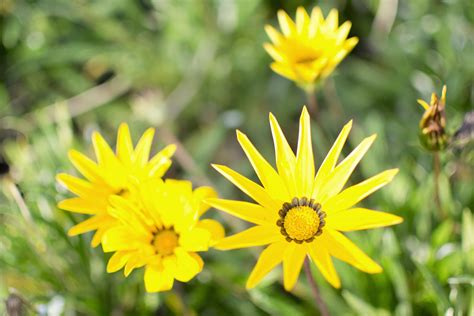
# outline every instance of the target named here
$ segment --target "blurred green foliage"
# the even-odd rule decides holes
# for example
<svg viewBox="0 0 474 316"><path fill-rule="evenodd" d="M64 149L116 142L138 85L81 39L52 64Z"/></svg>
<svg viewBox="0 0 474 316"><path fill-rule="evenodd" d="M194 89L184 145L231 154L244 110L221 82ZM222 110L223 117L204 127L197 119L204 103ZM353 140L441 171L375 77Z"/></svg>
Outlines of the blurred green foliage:
<svg viewBox="0 0 474 316"><path fill-rule="evenodd" d="M393 228L348 234L356 243L384 267L384 274L366 275L345 264L335 263L343 281L343 290L333 289L315 272L322 294L333 315L472 315L474 311L474 165L471 145L442 153L441 198L446 217L440 219L433 200L432 156L418 145L418 123L423 111L415 99L429 99L431 92L440 93L443 83L447 85L447 130L452 134L460 127L465 113L474 107L474 4L470 0L416 1L340 0L336 1L172 0L101 0L0 0L0 162L1 166L0 221L0 298L11 302L18 294L28 313L79 315L197 314L202 315L315 315L315 305L303 276L292 293L284 292L279 269L271 273L257 289L248 292L242 287L258 255L257 249L205 253L205 270L192 282L178 286L176 291L159 295L144 293L141 271L126 279L119 273L105 274L106 254L89 247L90 236L69 238L65 232L81 217L56 209L56 202L68 195L53 179L59 171L74 172L65 152L72 147L91 154L90 133L99 129L113 143L119 122L128 121L135 138L149 126L158 128L157 149L178 137L194 162L180 155L167 176L212 182L223 197L244 197L208 166L212 161L228 165L255 179L250 166L236 143L234 129L242 129L272 162L273 151L267 119L269 110L276 115L294 146L297 136L297 119L306 96L293 84L271 72L262 44L267 39L262 26L268 23L276 25L276 10L283 8L293 16L297 5L320 5L326 14L333 6L340 10L341 20L352 20L352 35L360 37L360 43L318 93L321 125L313 127L318 164L344 123L353 117L355 124L346 153L365 136L376 132L379 138L350 181L357 182L391 166L402 169L392 184L364 202L365 206L403 215L405 222ZM229 234L246 227L245 223L216 212L210 212L227 225Z"/></svg>

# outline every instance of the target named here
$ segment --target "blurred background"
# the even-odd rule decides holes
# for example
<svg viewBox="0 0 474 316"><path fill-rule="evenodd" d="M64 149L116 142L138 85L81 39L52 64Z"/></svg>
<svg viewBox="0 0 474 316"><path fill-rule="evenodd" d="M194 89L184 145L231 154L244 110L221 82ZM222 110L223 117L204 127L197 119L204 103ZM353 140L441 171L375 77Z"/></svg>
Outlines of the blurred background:
<svg viewBox="0 0 474 316"><path fill-rule="evenodd" d="M247 292L243 287L261 249L248 249L223 252L212 250L204 254L205 270L188 284L177 284L175 291L158 295L144 293L143 268L125 279L121 272L107 274L104 267L109 256L89 246L91 234L68 238L66 231L83 218L57 209L56 202L71 195L54 182L57 172L75 173L66 156L71 147L92 155L91 132L98 129L112 145L120 122L129 122L135 141L150 125L158 130L153 150L158 151L165 143L179 142L180 146L168 176L194 180L196 185L213 184L225 198L247 198L209 167L210 162L225 164L251 178L257 179L234 137L237 128L245 132L268 159L274 162L268 113L275 113L292 145L297 141L297 122L306 95L292 83L269 70L270 59L261 46L267 39L263 28L266 23L277 27L276 11L283 8L293 17L297 6L321 6L326 15L332 7L340 9L340 21L352 20L351 36L359 36L359 44L318 91L321 125L313 124L314 145L318 166L344 123L353 118L355 126L344 151L347 155L364 137L376 132L379 137L350 180L354 183L389 168L399 167L401 171L391 184L363 202L364 206L403 215L405 222L392 228L350 233L349 237L385 268L383 274L367 275L335 259L343 285L341 290L334 289L314 270L320 290L333 315L474 315L474 122L465 115L474 108L474 3L468 0L418 1L379 0L325 1L216 0L212 1L172 0L0 0L0 313L64 315L316 315L315 304L303 274L292 293L284 292L280 268L271 273L257 289ZM451 146L441 154L440 186L443 215L438 212L434 204L433 157L419 145L418 124L424 111L415 99L429 100L431 92L440 94L443 84L447 85L447 130L453 137ZM244 229L247 223L211 210L207 215L225 222L228 234Z"/></svg>

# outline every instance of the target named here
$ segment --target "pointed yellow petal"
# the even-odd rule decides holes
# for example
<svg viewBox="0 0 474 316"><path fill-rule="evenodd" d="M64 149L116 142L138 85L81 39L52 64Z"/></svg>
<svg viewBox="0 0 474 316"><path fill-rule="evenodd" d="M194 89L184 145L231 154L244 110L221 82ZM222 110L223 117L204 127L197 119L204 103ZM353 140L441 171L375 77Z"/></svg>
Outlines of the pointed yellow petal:
<svg viewBox="0 0 474 316"><path fill-rule="evenodd" d="M192 256L181 248L175 248L176 259L176 263L175 278L179 281L184 282L188 282L196 275L201 271L201 267L199 262Z"/></svg>
<svg viewBox="0 0 474 316"><path fill-rule="evenodd" d="M347 37L351 28L352 24L350 21L346 21L340 26L337 33L337 37L336 44L338 45L342 43Z"/></svg>
<svg viewBox="0 0 474 316"><path fill-rule="evenodd" d="M350 187L344 190L340 193L328 199L324 206L325 212L332 214L338 211L350 208L377 190L381 188L387 184L391 182L394 177L398 172L398 169L391 169L382 172L364 181Z"/></svg>
<svg viewBox="0 0 474 316"><path fill-rule="evenodd" d="M170 144L163 149L154 156L149 162L147 166L148 172L149 177L162 177L169 168L171 166L172 162L170 158L172 157L176 150L176 145Z"/></svg>
<svg viewBox="0 0 474 316"><path fill-rule="evenodd" d="M295 25L293 21L284 10L279 10L277 14L279 23L283 34L287 37L290 36L295 33L296 29Z"/></svg>
<svg viewBox="0 0 474 316"><path fill-rule="evenodd" d="M351 241L341 233L331 229L326 229L321 236L324 240L331 255L352 265L362 271L373 274L382 272L382 268L374 261L370 258L360 249Z"/></svg>
<svg viewBox="0 0 474 316"><path fill-rule="evenodd" d="M95 215L70 228L71 229L67 232L69 236L73 236L77 235L94 230L95 230L99 227L106 221L107 221L107 215Z"/></svg>
<svg viewBox="0 0 474 316"><path fill-rule="evenodd" d="M147 292L155 292L166 291L170 290L173 286L174 280L173 275L168 271L155 265L147 265L145 269L144 280L145 284L145 288Z"/></svg>
<svg viewBox="0 0 474 316"><path fill-rule="evenodd" d="M149 159L150 152L155 130L152 128L148 128L140 139L135 149L135 155L134 160L137 165L141 167L144 167L147 163Z"/></svg>
<svg viewBox="0 0 474 316"><path fill-rule="evenodd" d="M255 226L236 234L225 238L216 244L215 248L221 250L226 250L242 248L260 246L279 241L280 241L284 238L277 229L277 225L268 225L262 226L258 225L260 226Z"/></svg>
<svg viewBox="0 0 474 316"><path fill-rule="evenodd" d="M265 189L260 186L254 182L225 166L212 164L212 166L220 173L241 190L250 197L263 206L267 208L277 210L280 205L269 196Z"/></svg>
<svg viewBox="0 0 474 316"><path fill-rule="evenodd" d="M352 119L344 126L332 147L325 158L318 171L315 180L312 197L318 196L321 188L324 182L331 172L333 171L346 140L352 127Z"/></svg>
<svg viewBox="0 0 474 316"><path fill-rule="evenodd" d="M274 61L279 62L283 62L285 61L285 57L282 53L282 52L277 49L274 45L268 43L264 43L263 46L264 48L267 52L273 59Z"/></svg>
<svg viewBox="0 0 474 316"><path fill-rule="evenodd" d="M211 219L206 219L199 221L196 226L196 227L204 229L208 231L211 235L210 243L209 246L214 246L214 245L225 237L225 232L224 228L218 221Z"/></svg>
<svg viewBox="0 0 474 316"><path fill-rule="evenodd" d="M118 251L113 254L109 260L107 266L107 271L108 273L112 273L118 271L124 267L127 262L127 261L130 256L130 252L126 251Z"/></svg>
<svg viewBox="0 0 474 316"><path fill-rule="evenodd" d="M331 31L336 31L336 30L338 26L338 12L336 9L332 9L328 15L325 22L326 28Z"/></svg>
<svg viewBox="0 0 474 316"><path fill-rule="evenodd" d="M71 198L62 201L58 203L58 208L69 211L77 213L86 214L91 214L106 213L107 203L100 203L103 202L99 200L96 202L94 202L80 198Z"/></svg>
<svg viewBox="0 0 474 316"><path fill-rule="evenodd" d="M275 151L277 169L279 174L283 180L287 187L288 192L292 196L296 196L297 193L296 188L295 170L296 162L296 158L283 133L275 117L270 112L269 116L272 134L273 136Z"/></svg>
<svg viewBox="0 0 474 316"><path fill-rule="evenodd" d="M297 8L296 15L296 24L297 30L299 34L303 34L307 32L309 23L310 22L310 18L304 7L300 6Z"/></svg>
<svg viewBox="0 0 474 316"><path fill-rule="evenodd" d="M259 205L252 203L242 201L219 199L209 199L205 202L213 207L234 216L249 222L262 225L269 224L274 224L278 218L277 211L272 212Z"/></svg>
<svg viewBox="0 0 474 316"><path fill-rule="evenodd" d="M190 251L207 251L210 243L211 237L211 233L207 230L203 228L196 227L192 229L187 231L181 231L179 239L179 243L185 250Z"/></svg>
<svg viewBox="0 0 474 316"><path fill-rule="evenodd" d="M124 163L125 165L130 166L133 155L133 146L128 125L125 123L121 123L119 127L118 132L116 147L116 151L118 159Z"/></svg>
<svg viewBox="0 0 474 316"><path fill-rule="evenodd" d="M398 224L404 220L400 217L392 214L361 208L354 208L338 212L327 217L326 221L328 226L333 229L341 231L349 231L369 229L388 226Z"/></svg>
<svg viewBox="0 0 474 316"><path fill-rule="evenodd" d="M429 106L424 100L420 99L418 99L417 101L427 112L430 108L430 104Z"/></svg>
<svg viewBox="0 0 474 316"><path fill-rule="evenodd" d="M350 176L357 165L371 146L375 139L377 135L373 135L363 140L363 141L352 151L350 155L339 164L327 178L320 192L317 197L321 204L324 204L327 200L329 198L339 193L344 186Z"/></svg>
<svg viewBox="0 0 474 316"><path fill-rule="evenodd" d="M287 247L285 252L283 261L284 283L284 287L286 291L291 291L296 283L301 270L306 254L307 249L305 245L300 245L292 243Z"/></svg>
<svg viewBox="0 0 474 316"><path fill-rule="evenodd" d="M271 69L278 74L290 80L296 81L300 81L298 76L295 72L293 68L285 64L275 62L270 65Z"/></svg>
<svg viewBox="0 0 474 316"><path fill-rule="evenodd" d="M68 153L69 158L76 169L86 178L91 182L100 183L104 183L103 175L100 169L97 164L87 157L79 152L75 150L70 150Z"/></svg>
<svg viewBox="0 0 474 316"><path fill-rule="evenodd" d="M68 190L81 197L89 198L94 197L103 199L107 197L110 192L106 190L103 186L95 186L88 182L82 179L69 175L70 174L61 173L56 176L57 181L64 185Z"/></svg>
<svg viewBox="0 0 474 316"><path fill-rule="evenodd" d="M131 229L124 226L117 226L111 228L105 232L102 238L102 243L103 251L106 252L125 250L141 249L141 244L148 244L151 242L151 238L147 238L143 236L137 234Z"/></svg>
<svg viewBox="0 0 474 316"><path fill-rule="evenodd" d="M98 132L94 132L92 136L92 140L94 149L97 159L99 166L104 167L109 167L118 165L118 160L110 147L104 139Z"/></svg>
<svg viewBox="0 0 474 316"><path fill-rule="evenodd" d="M282 261L285 253L286 248L289 244L288 242L284 241L274 243L270 244L260 255L257 262L248 279L246 285L246 289L251 289L255 287L262 279Z"/></svg>
<svg viewBox="0 0 474 316"><path fill-rule="evenodd" d="M260 180L267 191L272 197L277 198L281 200L288 200L292 198L289 195L285 185L282 179L271 165L267 162L253 145L250 141L246 135L237 130L237 139L253 167Z"/></svg>
<svg viewBox="0 0 474 316"><path fill-rule="evenodd" d="M204 202L207 199L217 198L218 196L217 192L211 187L205 186L201 186L203 187L199 187L193 191L193 202L195 206L195 208L199 210L198 212L199 216L201 216L209 209L210 205Z"/></svg>
<svg viewBox="0 0 474 316"><path fill-rule="evenodd" d="M298 195L300 197L304 196L308 197L311 196L315 171L311 137L310 118L306 107L304 107L300 119L300 125L296 163L296 172Z"/></svg>
<svg viewBox="0 0 474 316"><path fill-rule="evenodd" d="M333 263L326 247L322 246L320 242L312 242L307 246L308 248L309 254L312 260L315 264L323 276L332 286L339 289L341 285L339 277L334 267Z"/></svg>
<svg viewBox="0 0 474 316"><path fill-rule="evenodd" d="M321 25L324 21L324 18L321 10L320 7L314 7L311 13L311 19L309 29L309 34L308 34L310 38L314 37L318 32L319 29Z"/></svg>
<svg viewBox="0 0 474 316"><path fill-rule="evenodd" d="M270 25L265 25L265 30L268 36L272 42L276 45L278 45L283 39L283 35Z"/></svg>

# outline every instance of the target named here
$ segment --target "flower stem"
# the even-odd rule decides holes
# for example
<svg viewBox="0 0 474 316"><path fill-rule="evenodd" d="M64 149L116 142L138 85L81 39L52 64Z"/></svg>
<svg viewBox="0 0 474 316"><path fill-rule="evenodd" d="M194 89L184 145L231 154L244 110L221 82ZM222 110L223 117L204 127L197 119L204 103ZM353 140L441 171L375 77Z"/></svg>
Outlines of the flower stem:
<svg viewBox="0 0 474 316"><path fill-rule="evenodd" d="M307 104L309 112L313 118L317 123L319 126L319 111L317 99L315 91L315 89L311 89L306 91L307 103L309 104Z"/></svg>
<svg viewBox="0 0 474 316"><path fill-rule="evenodd" d="M310 258L306 257L304 263L304 267L305 273L307 277L308 282L311 286L316 303L322 316L328 316L330 315L327 306L323 300L320 294L319 290L311 272L310 264L309 259Z"/></svg>
<svg viewBox="0 0 474 316"><path fill-rule="evenodd" d="M442 219L446 217L446 215L442 207L440 196L439 175L440 177L440 161L439 152L434 152L433 155L434 178L434 194L435 202L438 212L440 219Z"/></svg>

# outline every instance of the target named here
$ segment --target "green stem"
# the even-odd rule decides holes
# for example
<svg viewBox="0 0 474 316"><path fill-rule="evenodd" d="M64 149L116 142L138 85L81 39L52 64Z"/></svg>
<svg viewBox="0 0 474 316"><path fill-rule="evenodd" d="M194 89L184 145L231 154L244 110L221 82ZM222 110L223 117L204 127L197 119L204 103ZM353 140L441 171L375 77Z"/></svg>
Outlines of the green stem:
<svg viewBox="0 0 474 316"><path fill-rule="evenodd" d="M304 267L305 273L307 277L308 282L311 286L315 301L322 316L328 316L330 315L327 306L323 300L320 294L319 290L311 272L310 262L308 257L306 257L304 263Z"/></svg>
<svg viewBox="0 0 474 316"><path fill-rule="evenodd" d="M439 217L442 219L446 218L446 215L444 211L441 203L440 194L440 187L439 183L440 171L440 161L439 152L434 152L433 155L434 178L434 194L435 202L438 212Z"/></svg>

